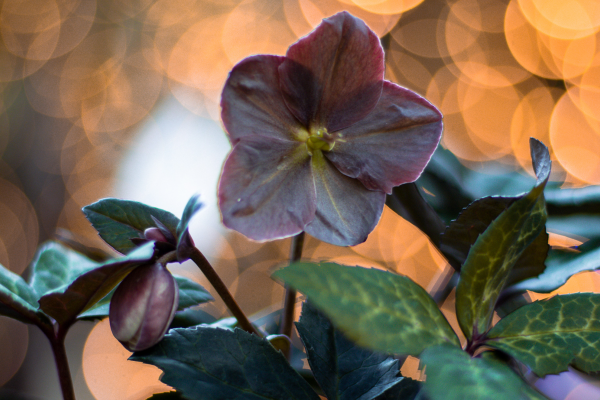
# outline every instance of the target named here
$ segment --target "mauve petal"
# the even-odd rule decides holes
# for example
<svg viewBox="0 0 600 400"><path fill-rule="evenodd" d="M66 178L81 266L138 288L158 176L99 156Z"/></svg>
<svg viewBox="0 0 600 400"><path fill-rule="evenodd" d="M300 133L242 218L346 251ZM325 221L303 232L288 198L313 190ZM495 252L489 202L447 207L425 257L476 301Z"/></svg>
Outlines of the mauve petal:
<svg viewBox="0 0 600 400"><path fill-rule="evenodd" d="M393 187L416 180L423 171L440 140L442 131L442 115L433 105L417 94L386 80L380 100L376 107L367 117L341 132L344 142L337 140L332 151L325 153L327 158L345 175L360 180L366 188L391 193Z"/></svg>
<svg viewBox="0 0 600 400"><path fill-rule="evenodd" d="M221 100L222 120L233 145L242 137L253 135L270 136L285 140L294 140L296 134L302 127L286 106L280 88L278 80L278 67L286 57L266 55L259 55L246 58L235 66L230 73L223 90Z"/></svg>
<svg viewBox="0 0 600 400"><path fill-rule="evenodd" d="M284 141L268 137L247 136L240 139L226 160L221 177L218 190L219 205L225 226L235 230L254 240L268 240L287 237L301 232L306 224L314 218L316 205L314 183L311 175L310 158L304 143Z"/></svg>
<svg viewBox="0 0 600 400"><path fill-rule="evenodd" d="M325 127L330 133L347 127L367 116L376 105L381 94L384 71L384 54L378 36L366 26L364 22L344 11L324 20L314 31L291 46L288 50L285 60L279 68L279 79L287 106L304 126L320 128Z"/></svg>
<svg viewBox="0 0 600 400"><path fill-rule="evenodd" d="M322 156L322 152L315 152L312 161L313 173L317 194L317 206L314 220L305 227L305 231L311 235L325 242L340 246L351 246L364 242L370 232L374 229L380 218L385 201L385 192L367 190L358 180L350 178L342 174Z"/></svg>

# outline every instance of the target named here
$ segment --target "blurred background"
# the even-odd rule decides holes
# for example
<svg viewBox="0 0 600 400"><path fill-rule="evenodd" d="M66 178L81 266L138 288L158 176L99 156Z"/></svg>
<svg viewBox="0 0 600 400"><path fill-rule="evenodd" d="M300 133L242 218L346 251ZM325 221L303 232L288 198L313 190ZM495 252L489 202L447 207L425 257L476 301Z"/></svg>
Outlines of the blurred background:
<svg viewBox="0 0 600 400"><path fill-rule="evenodd" d="M220 122L219 96L229 70L246 56L262 53L284 55L287 47L334 13L345 10L364 20L381 38L386 52L386 78L425 96L444 113L445 128L441 145L456 155L465 167L488 174L531 173L528 138L535 136L549 146L553 160L553 179L568 188L600 183L600 4L596 0L8 0L0 0L0 264L24 276L39 244L69 230L77 241L109 251L84 217L80 208L106 196L142 201L180 215L190 195L200 193L204 207L192 221L191 232L196 243L214 265L248 314L266 315L282 306L283 288L269 278L270 272L287 260L290 239L264 244L251 242L222 226L216 203L216 189L221 167L230 147ZM158 381L159 369L126 361L129 354L112 338L107 321L76 323L67 339L78 400L143 399L169 388ZM303 257L393 270L407 275L430 290L448 270L447 263L419 230L386 208L379 225L366 242L353 248L335 248L308 237ZM0 399L61 399L48 341L37 329L0 316ZM595 272L574 276L560 292L600 291L600 280ZM581 379L561 380L559 398L586 399ZM191 278L213 291L195 266L184 264L171 270ZM213 317L227 316L224 305L219 300L202 308ZM555 234L550 239L566 245L580 244L581 240ZM409 360L402 369L417 374L415 360ZM444 308L451 319L452 307Z"/></svg>

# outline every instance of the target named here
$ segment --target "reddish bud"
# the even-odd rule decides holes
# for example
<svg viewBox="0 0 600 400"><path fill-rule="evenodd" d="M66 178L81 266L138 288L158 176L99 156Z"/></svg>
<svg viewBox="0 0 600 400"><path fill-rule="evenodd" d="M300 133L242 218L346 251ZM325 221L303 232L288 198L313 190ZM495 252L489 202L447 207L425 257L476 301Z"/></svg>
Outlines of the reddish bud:
<svg viewBox="0 0 600 400"><path fill-rule="evenodd" d="M168 239L165 236L160 230L159 228L155 227L149 227L151 228L147 228L144 232L144 237L149 240L153 240L159 242L164 242L169 243Z"/></svg>
<svg viewBox="0 0 600 400"><path fill-rule="evenodd" d="M109 317L111 330L116 339L120 341L124 347L131 351L139 351L151 347L160 341L166 332L173 319L178 306L179 294L178 288L174 278L164 265L156 263L139 267L133 271L123 280L114 293L110 305Z"/></svg>

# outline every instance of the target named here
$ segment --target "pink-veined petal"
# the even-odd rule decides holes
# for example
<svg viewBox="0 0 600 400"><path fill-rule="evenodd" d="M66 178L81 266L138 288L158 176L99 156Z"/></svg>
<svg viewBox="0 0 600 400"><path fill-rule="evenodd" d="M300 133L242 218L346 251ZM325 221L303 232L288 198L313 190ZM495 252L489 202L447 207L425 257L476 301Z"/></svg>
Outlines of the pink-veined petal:
<svg viewBox="0 0 600 400"><path fill-rule="evenodd" d="M219 205L222 215L224 225L241 233L254 240L268 240L286 237L299 233L314 218L316 205L315 196L315 188L310 169L310 158L304 143L283 141L269 137L247 136L240 139L226 160L221 177L218 190Z"/></svg>
<svg viewBox="0 0 600 400"><path fill-rule="evenodd" d="M380 101L374 110L367 117L341 132L344 141L337 140L332 151L325 153L326 157L345 175L360 180L366 188L391 193L393 187L401 184L415 181L423 171L439 142L442 131L442 115L433 105L417 94L386 80Z"/></svg>
<svg viewBox="0 0 600 400"><path fill-rule="evenodd" d="M278 68L285 58L279 56L259 55L246 58L235 66L230 73L223 90L221 99L222 119L232 144L236 143L241 137L253 135L270 136L285 140L294 140L296 134L302 127L286 106L280 88L278 78Z"/></svg>
<svg viewBox="0 0 600 400"><path fill-rule="evenodd" d="M367 190L358 180L350 178L342 174L324 158L321 152L316 151L312 159L312 168L317 194L315 219L304 228L306 232L322 241L341 246L351 246L364 242L370 232L374 229L380 218L385 201L385 192Z"/></svg>
<svg viewBox="0 0 600 400"><path fill-rule="evenodd" d="M368 115L376 105L381 93L384 74L384 54L378 36L361 21L345 11L324 20L314 31L291 46L288 50L285 60L279 68L279 78L287 106L303 125L309 128L326 128L330 132L336 131L351 125Z"/></svg>

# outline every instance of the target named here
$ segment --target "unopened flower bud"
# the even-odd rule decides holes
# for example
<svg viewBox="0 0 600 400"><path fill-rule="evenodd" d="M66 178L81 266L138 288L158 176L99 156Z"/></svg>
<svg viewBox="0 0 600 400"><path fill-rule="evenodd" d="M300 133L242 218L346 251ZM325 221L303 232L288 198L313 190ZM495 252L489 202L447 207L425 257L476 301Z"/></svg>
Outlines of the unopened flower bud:
<svg viewBox="0 0 600 400"><path fill-rule="evenodd" d="M151 347L160 341L166 332L173 319L178 306L179 294L178 288L174 278L164 265L156 263L139 267L132 271L120 284L113 295L110 305L109 317L111 330L115 338L121 342L125 348L131 351L139 351Z"/></svg>
<svg viewBox="0 0 600 400"><path fill-rule="evenodd" d="M153 240L159 242L164 242L168 243L169 241L161 231L159 228L155 227L149 227L151 228L147 228L144 232L144 237L149 240Z"/></svg>

